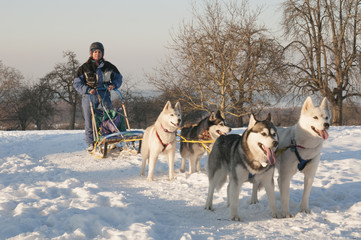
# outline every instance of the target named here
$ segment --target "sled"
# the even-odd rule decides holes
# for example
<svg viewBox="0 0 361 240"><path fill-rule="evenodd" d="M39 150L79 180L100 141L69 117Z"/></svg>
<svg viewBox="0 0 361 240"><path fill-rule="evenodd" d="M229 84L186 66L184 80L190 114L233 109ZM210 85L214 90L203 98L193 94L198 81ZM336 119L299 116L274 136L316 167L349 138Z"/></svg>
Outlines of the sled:
<svg viewBox="0 0 361 240"><path fill-rule="evenodd" d="M121 103L121 107L117 108L108 108L99 95L98 94L100 105L96 110L90 96L90 105L92 120L93 136L94 140L92 154L98 158L103 158L107 156L108 151L117 147L122 151L127 151L132 154L136 154L140 153L141 146L143 135L143 131L131 130L123 101L123 97L119 90L115 89L113 90L119 95ZM106 88L96 90L104 90L111 94Z"/></svg>

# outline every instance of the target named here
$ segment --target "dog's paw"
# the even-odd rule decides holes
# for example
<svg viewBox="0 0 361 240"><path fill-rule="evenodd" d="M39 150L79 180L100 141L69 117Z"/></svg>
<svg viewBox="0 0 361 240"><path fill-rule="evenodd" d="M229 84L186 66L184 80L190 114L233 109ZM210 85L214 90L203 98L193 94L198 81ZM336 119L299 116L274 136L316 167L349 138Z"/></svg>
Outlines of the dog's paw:
<svg viewBox="0 0 361 240"><path fill-rule="evenodd" d="M281 215L277 212L272 212L271 214L272 218L281 218Z"/></svg>
<svg viewBox="0 0 361 240"><path fill-rule="evenodd" d="M242 220L239 216L235 216L230 219L233 221L242 221Z"/></svg>
<svg viewBox="0 0 361 240"><path fill-rule="evenodd" d="M282 212L281 217L284 218L293 218L294 216L288 212Z"/></svg>
<svg viewBox="0 0 361 240"><path fill-rule="evenodd" d="M206 205L204 209L206 210L213 211L214 211L214 208L211 206Z"/></svg>
<svg viewBox="0 0 361 240"><path fill-rule="evenodd" d="M259 201L257 200L251 200L250 205L259 203Z"/></svg>
<svg viewBox="0 0 361 240"><path fill-rule="evenodd" d="M147 181L149 181L149 182L153 181L153 177L147 177Z"/></svg>
<svg viewBox="0 0 361 240"><path fill-rule="evenodd" d="M310 214L311 212L311 210L309 209L301 209L300 212L303 213Z"/></svg>

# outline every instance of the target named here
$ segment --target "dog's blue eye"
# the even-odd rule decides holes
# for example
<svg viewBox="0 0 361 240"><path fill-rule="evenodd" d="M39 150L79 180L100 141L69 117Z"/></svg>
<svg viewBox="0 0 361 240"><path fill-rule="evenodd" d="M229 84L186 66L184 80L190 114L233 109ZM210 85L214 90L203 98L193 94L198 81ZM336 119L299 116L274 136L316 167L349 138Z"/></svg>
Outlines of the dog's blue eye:
<svg viewBox="0 0 361 240"><path fill-rule="evenodd" d="M313 117L313 118L317 120L319 118L317 116Z"/></svg>

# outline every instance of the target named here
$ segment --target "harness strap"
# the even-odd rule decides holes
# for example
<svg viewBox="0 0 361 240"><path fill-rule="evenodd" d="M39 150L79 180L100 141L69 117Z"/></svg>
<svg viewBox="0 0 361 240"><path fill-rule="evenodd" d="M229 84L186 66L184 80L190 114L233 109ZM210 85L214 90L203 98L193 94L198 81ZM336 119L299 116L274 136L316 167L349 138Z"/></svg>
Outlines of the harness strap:
<svg viewBox="0 0 361 240"><path fill-rule="evenodd" d="M156 135L158 139L162 145L163 146L162 153L164 151L169 144L170 143L164 144L159 135L157 131L156 130Z"/></svg>
<svg viewBox="0 0 361 240"><path fill-rule="evenodd" d="M209 145L215 142L215 140L200 140L202 141L196 140L188 140L184 137L179 134L175 134L177 135L182 139L181 142L192 143L197 143L202 144L202 146L206 149L209 154L210 152L210 148L205 144L209 144Z"/></svg>
<svg viewBox="0 0 361 240"><path fill-rule="evenodd" d="M208 131L209 130L205 130L202 134L199 135L199 138L203 140L205 140L203 139L207 140L211 139L211 137Z"/></svg>
<svg viewBox="0 0 361 240"><path fill-rule="evenodd" d="M297 166L299 171L301 171L306 167L307 163L308 163L313 159L308 159L306 160L301 157L297 148L299 148L306 149L302 146L296 145L296 144L294 139L291 140L292 145L290 146L291 150L291 151L295 152L297 158L299 162L298 166Z"/></svg>
<svg viewBox="0 0 361 240"><path fill-rule="evenodd" d="M306 167L307 163L308 163L313 159L308 159L306 160L301 157L299 153L298 148L304 149L306 148L300 145L297 145L294 139L291 139L291 145L287 146L287 147L280 149L279 148L276 152L276 157L277 157L283 152L290 148L293 153L294 151L299 162L298 166L298 170L301 171Z"/></svg>

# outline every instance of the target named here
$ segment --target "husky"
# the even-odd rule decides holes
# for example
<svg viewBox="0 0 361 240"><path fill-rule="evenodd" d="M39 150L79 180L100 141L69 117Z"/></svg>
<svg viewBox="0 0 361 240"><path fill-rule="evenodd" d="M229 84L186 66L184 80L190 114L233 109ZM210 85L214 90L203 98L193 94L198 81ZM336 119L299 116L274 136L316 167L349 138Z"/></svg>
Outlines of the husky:
<svg viewBox="0 0 361 240"><path fill-rule="evenodd" d="M300 212L310 213L309 206L309 198L311 189L320 159L320 154L322 149L323 143L328 137L327 131L330 125L330 116L328 102L326 98L323 99L319 107L315 107L311 98L312 97L307 97L302 107L300 116L298 121L294 126L287 128L282 128L278 129L279 139L280 137L279 150L280 155L277 158L277 162L276 167L279 173L278 182L280 191L281 205L281 217L292 217L289 210L289 205L290 183L292 177L299 171L304 174L304 188L302 200L300 207Z"/></svg>
<svg viewBox="0 0 361 240"><path fill-rule="evenodd" d="M177 143L176 138L177 130L180 125L182 119L181 116L181 109L179 101L176 103L174 109L171 104L170 101L168 101L154 124L146 128L143 139L141 148L142 162L141 175L145 177L145 169L147 160L149 160L148 174L147 181L153 181L154 169L157 161L160 154L165 154L167 158L169 170L169 179L171 180L175 178L174 169L174 164L175 154L177 147Z"/></svg>
<svg viewBox="0 0 361 240"><path fill-rule="evenodd" d="M209 181L208 196L206 202L205 209L209 210L213 210L213 196L215 188L219 190L226 181L228 175L229 177L229 182L227 190L227 204L230 209L231 219L235 221L242 221L238 214L238 210L239 194L241 186L244 182L249 181L262 184L265 189L267 194L272 217L278 217L278 213L274 193L274 182L273 178L274 174L275 156L274 152L278 145L278 138L277 131L271 120L270 113L265 121L257 121L252 114L250 118L248 127L242 135L232 134L224 136L220 136L216 141L208 158L208 175Z"/></svg>
<svg viewBox="0 0 361 240"><path fill-rule="evenodd" d="M195 173L195 167L199 173L200 169L200 158L204 155L205 151L210 149L212 144L211 140L215 140L221 135L225 135L231 131L230 127L226 126L224 121L225 119L223 114L219 111L216 113L212 112L209 116L202 119L198 124L191 126L186 126L182 128L181 132L181 136L187 140L194 141L208 141L208 143L199 143L181 142L180 146L180 150L182 161L180 171L185 172L186 159L189 158L189 173Z"/></svg>

